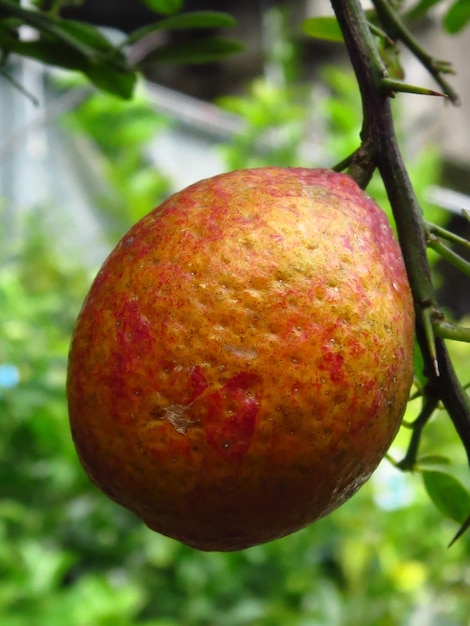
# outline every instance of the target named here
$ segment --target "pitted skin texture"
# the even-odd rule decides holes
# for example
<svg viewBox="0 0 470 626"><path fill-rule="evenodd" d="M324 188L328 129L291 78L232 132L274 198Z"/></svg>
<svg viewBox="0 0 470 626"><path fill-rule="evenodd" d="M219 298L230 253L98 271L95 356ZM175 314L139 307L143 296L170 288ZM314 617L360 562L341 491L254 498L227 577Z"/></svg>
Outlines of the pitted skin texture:
<svg viewBox="0 0 470 626"><path fill-rule="evenodd" d="M262 168L237 171L202 181L177 193L138 222L122 239L99 271L80 313L70 352L67 387L71 428L78 454L91 479L111 498L136 513L152 529L203 550L237 550L280 537L305 526L337 508L367 480L391 444L403 416L411 386L414 318L412 300L401 253L385 214L348 176L329 171L294 168Z"/></svg>

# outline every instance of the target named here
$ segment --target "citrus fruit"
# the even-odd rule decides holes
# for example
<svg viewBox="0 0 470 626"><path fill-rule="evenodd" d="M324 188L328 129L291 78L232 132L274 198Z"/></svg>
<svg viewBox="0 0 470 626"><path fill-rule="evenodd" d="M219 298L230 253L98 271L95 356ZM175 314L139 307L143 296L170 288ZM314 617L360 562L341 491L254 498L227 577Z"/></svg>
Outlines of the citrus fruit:
<svg viewBox="0 0 470 626"><path fill-rule="evenodd" d="M414 319L412 301L401 253L385 214L348 176L327 170L271 167L231 172L197 183L174 195L135 224L113 250L96 277L79 316L70 351L67 388L72 435L82 464L93 482L111 498L136 514L152 529L203 550L234 550L275 539L305 526L339 506L369 478L394 438L406 406L411 383Z"/></svg>

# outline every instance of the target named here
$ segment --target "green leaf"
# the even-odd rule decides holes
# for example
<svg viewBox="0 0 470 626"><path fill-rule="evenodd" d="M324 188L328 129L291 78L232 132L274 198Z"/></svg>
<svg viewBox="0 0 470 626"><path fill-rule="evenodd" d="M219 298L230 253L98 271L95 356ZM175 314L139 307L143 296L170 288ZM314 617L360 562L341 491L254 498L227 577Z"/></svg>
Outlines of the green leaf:
<svg viewBox="0 0 470 626"><path fill-rule="evenodd" d="M216 37L204 38L204 40L177 44L171 43L160 47L146 57L145 62L149 61L156 62L182 64L197 64L213 62L230 55L243 50L243 46L240 42L226 38Z"/></svg>
<svg viewBox="0 0 470 626"><path fill-rule="evenodd" d="M9 50L15 43L18 39L18 35L17 31L8 24L6 20L4 21L0 20L0 49L5 50Z"/></svg>
<svg viewBox="0 0 470 626"><path fill-rule="evenodd" d="M87 60L74 49L68 47L64 44L52 41L38 39L35 41L22 41L18 40L10 43L10 50L20 55L35 59L45 64L52 65L66 69L77 70L82 70L86 68Z"/></svg>
<svg viewBox="0 0 470 626"><path fill-rule="evenodd" d="M340 43L344 41L342 33L338 23L335 17L317 17L313 18L309 18L303 21L302 25L302 29L305 34L310 37Z"/></svg>
<svg viewBox="0 0 470 626"><path fill-rule="evenodd" d="M445 465L450 465L451 463L450 459L443 455L434 454L431 454L420 457L418 463L421 465L438 465L436 464Z"/></svg>
<svg viewBox="0 0 470 626"><path fill-rule="evenodd" d="M93 83L97 87L101 90L124 99L129 99L132 97L134 88L137 80L137 76L133 71L125 72L105 64L93 65L82 71Z"/></svg>
<svg viewBox="0 0 470 626"><path fill-rule="evenodd" d="M412 20L420 19L426 15L430 8L442 0L420 0L416 5L409 10L406 14L407 19Z"/></svg>
<svg viewBox="0 0 470 626"><path fill-rule="evenodd" d="M470 513L470 494L460 482L455 477L450 474L438 471L422 471L424 485L428 495L442 514L460 524L464 522Z"/></svg>
<svg viewBox="0 0 470 626"><path fill-rule="evenodd" d="M127 60L120 47L116 47L107 39L103 36L97 28L91 25L72 20L60 20L59 25L62 30L80 42L81 46L86 45L90 51L87 57L91 63L105 63L108 67L112 65L121 72L130 72Z"/></svg>
<svg viewBox="0 0 470 626"><path fill-rule="evenodd" d="M16 6L11 0L7 1L3 0L1 4L7 4L7 15L10 15L21 24L27 24L35 29L43 36L49 36L76 50L85 56L92 56L95 51L62 29L56 20L51 19L48 15L37 11L33 11L24 9L20 6Z"/></svg>
<svg viewBox="0 0 470 626"><path fill-rule="evenodd" d="M464 29L470 21L470 4L469 0L456 0L450 7L444 16L443 23L444 29L451 34L455 34Z"/></svg>
<svg viewBox="0 0 470 626"><path fill-rule="evenodd" d="M194 12L173 16L163 19L158 23L161 30L178 30L194 28L216 28L233 27L237 23L234 17L226 13L215 11L194 11Z"/></svg>
<svg viewBox="0 0 470 626"><path fill-rule="evenodd" d="M135 72L118 68L112 62L90 63L88 59L79 54L76 50L69 48L63 44L45 40L35 41L17 41L9 48L18 54L35 59L43 63L75 71L80 71L88 77L96 87L111 94L127 99L131 98L136 80Z"/></svg>
<svg viewBox="0 0 470 626"><path fill-rule="evenodd" d="M98 29L90 24L73 20L64 20L63 19L55 21L56 27L71 36L82 44L89 46L92 51L101 52L107 52L115 50L114 46L109 40L104 37Z"/></svg>
<svg viewBox="0 0 470 626"><path fill-rule="evenodd" d="M183 0L142 0L140 1L153 11L158 13L165 14L170 14L175 13L179 11L183 8Z"/></svg>
<svg viewBox="0 0 470 626"><path fill-rule="evenodd" d="M442 455L434 454L430 454L419 457L416 463L417 467L422 469L426 467L428 471L434 468L442 469L442 466L451 466L451 460L447 457Z"/></svg>
<svg viewBox="0 0 470 626"><path fill-rule="evenodd" d="M236 24L236 20L231 16L225 13L213 11L199 11L170 17L161 20L133 31L127 39L127 43L134 43L144 37L153 32L191 29L210 28L219 28L232 27Z"/></svg>

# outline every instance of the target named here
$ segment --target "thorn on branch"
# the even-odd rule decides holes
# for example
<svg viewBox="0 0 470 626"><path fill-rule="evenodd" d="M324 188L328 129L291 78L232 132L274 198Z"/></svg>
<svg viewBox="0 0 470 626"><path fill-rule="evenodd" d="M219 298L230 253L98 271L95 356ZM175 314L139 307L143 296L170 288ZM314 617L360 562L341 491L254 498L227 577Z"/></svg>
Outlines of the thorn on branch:
<svg viewBox="0 0 470 626"><path fill-rule="evenodd" d="M459 530L448 545L449 549L458 539L462 537L462 536L470 526L470 514L466 519L462 525Z"/></svg>
<svg viewBox="0 0 470 626"><path fill-rule="evenodd" d="M388 78L382 78L382 88L389 92L390 97L394 97L397 92L411 93L421 95L436 96L445 98L449 98L447 94L426 88L421 87L409 84L396 80Z"/></svg>
<svg viewBox="0 0 470 626"><path fill-rule="evenodd" d="M368 23L371 33L376 36L382 39L386 42L386 44L391 46L395 45L395 41L383 30L378 27L373 23L369 21L368 22Z"/></svg>
<svg viewBox="0 0 470 626"><path fill-rule="evenodd" d="M443 73L451 75L455 75L456 73L453 66L450 62L444 60L440 60L432 58L430 62L430 66L435 72L439 73Z"/></svg>

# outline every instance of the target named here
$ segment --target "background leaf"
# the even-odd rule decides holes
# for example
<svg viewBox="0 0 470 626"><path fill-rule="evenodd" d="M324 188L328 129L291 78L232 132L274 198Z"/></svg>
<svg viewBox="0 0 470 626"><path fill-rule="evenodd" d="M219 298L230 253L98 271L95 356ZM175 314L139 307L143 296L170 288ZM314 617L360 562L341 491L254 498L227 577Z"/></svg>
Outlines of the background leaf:
<svg viewBox="0 0 470 626"><path fill-rule="evenodd" d="M447 456L436 454L430 454L423 456L419 457L417 464L420 468L424 466L428 468L439 466L451 466L451 460Z"/></svg>
<svg viewBox="0 0 470 626"><path fill-rule="evenodd" d="M185 43L171 43L161 46L147 57L145 61L188 64L196 64L213 62L237 52L243 51L243 45L239 42L231 39L213 36L202 40Z"/></svg>
<svg viewBox="0 0 470 626"><path fill-rule="evenodd" d="M341 30L335 17L316 17L314 18L309 18L303 21L302 26L303 32L310 37L339 43L343 42L343 36Z"/></svg>
<svg viewBox="0 0 470 626"><path fill-rule="evenodd" d="M424 471L422 474L425 488L429 496L441 513L447 517L459 523L463 523L470 513L470 494L460 482L455 477L450 474L438 471Z"/></svg>
<svg viewBox="0 0 470 626"><path fill-rule="evenodd" d="M33 58L46 64L52 65L66 69L82 72L98 88L113 95L126 99L132 96L137 77L134 71L116 67L112 59L107 62L97 63L92 63L73 48L69 48L62 43L44 40L35 41L17 41L10 47L12 51L27 57Z"/></svg>
<svg viewBox="0 0 470 626"><path fill-rule="evenodd" d="M425 16L428 11L436 4L442 1L440 0L420 0L415 6L411 7L407 14L407 18L412 20L419 19Z"/></svg>
<svg viewBox="0 0 470 626"><path fill-rule="evenodd" d="M153 11L164 14L170 14L175 13L181 10L183 6L183 0L142 0L140 1Z"/></svg>
<svg viewBox="0 0 470 626"><path fill-rule="evenodd" d="M443 19L443 24L448 33L455 34L462 30L470 21L470 4L469 0L457 0L450 6Z"/></svg>
<svg viewBox="0 0 470 626"><path fill-rule="evenodd" d="M192 29L201 29L232 27L236 24L236 20L231 16L225 13L213 11L199 11L197 12L187 13L166 18L133 31L129 36L127 40L128 43L133 43L153 32L162 31L168 31Z"/></svg>
<svg viewBox="0 0 470 626"><path fill-rule="evenodd" d="M132 97L134 88L137 80L137 75L132 72L126 72L115 68L109 64L98 64L96 65L91 65L82 72L91 80L91 82L98 88L108 93L124 99L129 99Z"/></svg>
<svg viewBox="0 0 470 626"><path fill-rule="evenodd" d="M111 42L102 35L98 28L86 23L73 20L60 20L55 22L57 28L64 31L75 39L80 42L81 46L86 45L90 47L90 54L93 58L100 52L107 53L115 51L116 49Z"/></svg>

